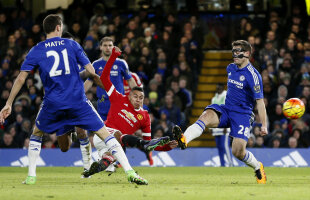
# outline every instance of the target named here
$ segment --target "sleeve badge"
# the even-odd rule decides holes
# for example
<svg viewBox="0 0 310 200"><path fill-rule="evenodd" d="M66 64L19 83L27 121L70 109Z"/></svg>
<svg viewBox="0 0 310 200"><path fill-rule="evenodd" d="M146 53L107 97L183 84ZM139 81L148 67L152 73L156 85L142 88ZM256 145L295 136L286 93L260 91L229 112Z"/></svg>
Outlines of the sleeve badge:
<svg viewBox="0 0 310 200"><path fill-rule="evenodd" d="M260 85L255 85L254 87L254 91L257 93L260 93Z"/></svg>

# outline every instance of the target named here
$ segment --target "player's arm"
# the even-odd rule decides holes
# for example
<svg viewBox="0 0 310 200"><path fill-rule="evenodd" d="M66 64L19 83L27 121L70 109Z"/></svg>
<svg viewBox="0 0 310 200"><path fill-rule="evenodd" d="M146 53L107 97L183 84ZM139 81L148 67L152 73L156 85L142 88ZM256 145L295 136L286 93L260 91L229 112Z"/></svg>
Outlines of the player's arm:
<svg viewBox="0 0 310 200"><path fill-rule="evenodd" d="M91 63L90 63L85 66L83 67L87 70L84 71L88 71L84 73L89 73L89 78L98 86L104 89L106 88L104 86L100 79L100 77L96 74L94 69Z"/></svg>
<svg viewBox="0 0 310 200"><path fill-rule="evenodd" d="M84 83L84 89L86 93L92 86L93 84L93 81L89 79L87 79Z"/></svg>
<svg viewBox="0 0 310 200"><path fill-rule="evenodd" d="M263 136L268 134L267 125L267 119L266 110L265 106L264 99L257 99L256 102L257 104L258 114L262 124L261 131L260 135L261 134Z"/></svg>
<svg viewBox="0 0 310 200"><path fill-rule="evenodd" d="M136 82L132 76L131 78L127 80L128 82L129 87L132 88L137 86Z"/></svg>
<svg viewBox="0 0 310 200"><path fill-rule="evenodd" d="M118 47L114 47L112 51L112 53L109 58L105 65L102 73L100 77L101 80L108 94L113 92L114 87L110 79L110 72L112 68L113 64L115 61L117 57L121 55L121 52Z"/></svg>
<svg viewBox="0 0 310 200"><path fill-rule="evenodd" d="M28 75L28 71L21 71L17 77L14 83L7 101L6 104L2 110L1 109L0 116L0 123L3 124L5 119L11 114L12 104L15 98L19 92L22 86L23 86Z"/></svg>

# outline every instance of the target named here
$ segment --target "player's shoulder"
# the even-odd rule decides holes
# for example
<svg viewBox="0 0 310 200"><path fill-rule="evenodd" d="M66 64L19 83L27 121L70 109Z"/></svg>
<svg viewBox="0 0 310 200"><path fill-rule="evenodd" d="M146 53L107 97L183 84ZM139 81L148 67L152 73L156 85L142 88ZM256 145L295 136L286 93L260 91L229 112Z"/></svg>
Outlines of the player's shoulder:
<svg viewBox="0 0 310 200"><path fill-rule="evenodd" d="M142 107L139 109L139 113L144 115L148 115L148 111Z"/></svg>
<svg viewBox="0 0 310 200"><path fill-rule="evenodd" d="M256 68L251 64L250 64L246 66L246 72L250 75L254 75L252 76L257 75L255 76L260 76L260 74Z"/></svg>
<svg viewBox="0 0 310 200"><path fill-rule="evenodd" d="M103 58L100 58L96 60L93 62L93 66L95 64L99 64L103 62L104 61Z"/></svg>
<svg viewBox="0 0 310 200"><path fill-rule="evenodd" d="M100 58L96 60L91 64L96 68L97 68L101 66L103 68L105 64L106 60L105 62L103 58Z"/></svg>
<svg viewBox="0 0 310 200"><path fill-rule="evenodd" d="M38 43L29 50L27 54L27 57L35 56L36 57L42 53L45 48L44 47L44 42L40 42Z"/></svg>
<svg viewBox="0 0 310 200"><path fill-rule="evenodd" d="M115 60L115 64L120 65L127 67L128 67L128 64L127 63L124 59L118 58Z"/></svg>
<svg viewBox="0 0 310 200"><path fill-rule="evenodd" d="M149 118L149 114L147 110L142 108L141 106L138 116L138 118L140 114L142 118L143 116L143 119L148 121L150 117ZM141 118L140 120L142 120Z"/></svg>
<svg viewBox="0 0 310 200"><path fill-rule="evenodd" d="M235 68L235 64L234 63L230 63L227 67L227 69L226 67L227 71L230 71Z"/></svg>
<svg viewBox="0 0 310 200"><path fill-rule="evenodd" d="M249 83L254 83L254 85L260 84L259 83L261 80L261 76L259 72L250 64L247 66L246 65L246 70L245 70L247 74L246 73L246 77L249 81L250 79Z"/></svg>
<svg viewBox="0 0 310 200"><path fill-rule="evenodd" d="M70 44L79 45L79 43L72 39L65 38L61 38L61 40L63 40L66 44Z"/></svg>

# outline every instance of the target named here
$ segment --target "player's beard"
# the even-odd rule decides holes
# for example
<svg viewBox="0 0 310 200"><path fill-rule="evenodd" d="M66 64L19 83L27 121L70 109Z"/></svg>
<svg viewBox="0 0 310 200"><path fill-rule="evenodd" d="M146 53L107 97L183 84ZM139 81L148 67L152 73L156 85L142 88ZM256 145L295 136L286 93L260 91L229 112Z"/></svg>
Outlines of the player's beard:
<svg viewBox="0 0 310 200"><path fill-rule="evenodd" d="M110 58L111 52L107 53L103 52L103 56L108 58L109 56Z"/></svg>

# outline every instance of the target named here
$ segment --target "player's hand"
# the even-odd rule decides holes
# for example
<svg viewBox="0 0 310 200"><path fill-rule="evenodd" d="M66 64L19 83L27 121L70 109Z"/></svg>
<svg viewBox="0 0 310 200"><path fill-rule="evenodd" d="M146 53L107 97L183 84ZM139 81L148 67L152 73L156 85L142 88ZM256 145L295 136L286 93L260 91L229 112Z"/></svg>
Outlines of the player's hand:
<svg viewBox="0 0 310 200"><path fill-rule="evenodd" d="M5 105L5 108L4 106L0 113L0 124L4 124L5 119L11 114L11 109L12 109L10 105Z"/></svg>
<svg viewBox="0 0 310 200"><path fill-rule="evenodd" d="M112 49L112 54L117 54L115 55L120 56L122 53L120 49L116 46Z"/></svg>
<svg viewBox="0 0 310 200"><path fill-rule="evenodd" d="M267 127L262 126L261 128L260 135L263 136L267 135L268 133Z"/></svg>
<svg viewBox="0 0 310 200"><path fill-rule="evenodd" d="M168 143L168 144L171 149L176 148L178 145L177 141L173 140Z"/></svg>

